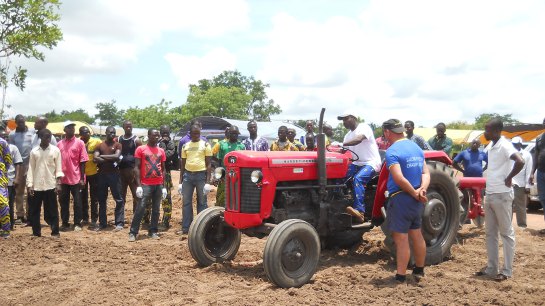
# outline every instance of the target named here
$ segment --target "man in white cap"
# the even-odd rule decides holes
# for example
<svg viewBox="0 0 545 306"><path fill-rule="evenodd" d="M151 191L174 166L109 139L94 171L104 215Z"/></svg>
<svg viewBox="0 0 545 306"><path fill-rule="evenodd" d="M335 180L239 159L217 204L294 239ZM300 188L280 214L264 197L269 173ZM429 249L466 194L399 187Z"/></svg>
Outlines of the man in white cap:
<svg viewBox="0 0 545 306"><path fill-rule="evenodd" d="M516 214L517 225L522 228L527 228L526 218L526 214L528 194L530 190L530 185L529 180L533 164L531 153L522 149L522 138L517 136L511 139L513 145L522 156L525 163L521 171L512 178L514 195L513 204L513 213Z"/></svg>
<svg viewBox="0 0 545 306"><path fill-rule="evenodd" d="M74 217L74 231L81 231L82 211L81 190L85 185L85 164L88 160L88 157L84 142L80 139L75 137L75 123L71 121L65 121L64 126L65 138L58 143L58 147L61 153L62 161L62 171L64 175L61 180L60 208L62 224L61 230L68 230L69 226L70 208L70 194L72 194L74 205L73 213Z"/></svg>
<svg viewBox="0 0 545 306"><path fill-rule="evenodd" d="M350 165L347 173L347 177L353 176L353 194L354 202L352 207L347 207L347 212L353 216L359 221L363 223L364 219L365 207L364 200L365 186L374 175L379 171L381 164L381 160L373 132L370 126L365 123L358 123L357 117L352 113L347 113L341 116L338 116L338 120L342 120L345 128L349 129L349 132L345 135L342 146L351 149L354 161Z"/></svg>

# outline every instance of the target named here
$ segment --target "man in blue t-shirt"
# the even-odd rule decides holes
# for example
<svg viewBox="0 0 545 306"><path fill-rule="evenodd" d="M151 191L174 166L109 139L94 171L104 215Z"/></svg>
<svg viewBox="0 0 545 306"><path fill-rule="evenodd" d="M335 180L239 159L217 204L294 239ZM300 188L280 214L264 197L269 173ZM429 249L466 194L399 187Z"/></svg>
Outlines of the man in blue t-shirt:
<svg viewBox="0 0 545 306"><path fill-rule="evenodd" d="M471 142L470 148L461 152L454 158L453 163L453 167L459 171L463 172L464 177L483 177L483 162L488 163L488 158L486 153L479 149L481 144L479 140L476 139ZM462 164L463 168L459 165Z"/></svg>
<svg viewBox="0 0 545 306"><path fill-rule="evenodd" d="M385 156L386 164L390 173L387 184L389 195L389 200L387 208L387 215L386 226L391 231L396 248L396 258L397 268L395 280L400 283L405 282L407 266L410 258L409 237L412 243L415 261L415 266L412 274L417 280L424 276L424 268L426 252L426 244L421 232L422 216L424 206L427 201L426 193L430 180L429 171L427 167L422 149L415 143L405 138L403 125L398 119L391 119L384 122L382 126L384 135L391 145L386 152Z"/></svg>

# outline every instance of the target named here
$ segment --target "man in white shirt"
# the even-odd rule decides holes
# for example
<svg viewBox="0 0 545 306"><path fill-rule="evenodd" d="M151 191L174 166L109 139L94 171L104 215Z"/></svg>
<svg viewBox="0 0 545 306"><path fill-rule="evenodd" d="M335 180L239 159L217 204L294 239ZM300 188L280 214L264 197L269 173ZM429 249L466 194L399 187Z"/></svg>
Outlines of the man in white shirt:
<svg viewBox="0 0 545 306"><path fill-rule="evenodd" d="M486 188L485 210L486 244L488 259L486 268L476 273L478 276L487 275L500 282L512 277L512 271L515 249L515 233L512 225L513 179L524 167L524 162L521 156L509 141L502 137L501 132L504 126L500 118L493 118L486 123L484 135L486 139L490 141L486 149L488 153L488 166ZM504 263L503 268L499 271L499 259L498 248L499 246L498 235L502 237L504 256ZM514 160L514 165L509 161Z"/></svg>
<svg viewBox="0 0 545 306"><path fill-rule="evenodd" d="M42 202L44 203L44 217L48 211L48 222L51 227L53 237L59 237L59 221L57 196L60 192L60 180L64 175L62 171L61 156L60 150L56 147L50 144L52 135L50 131L46 129L42 129L38 135L41 140L41 144L30 152L28 173L26 180L27 192L31 197L30 214L33 236L41 236L40 214Z"/></svg>
<svg viewBox="0 0 545 306"><path fill-rule="evenodd" d="M374 175L380 170L381 160L373 132L370 126L364 123L358 123L357 118L353 113L347 113L341 116L338 116L338 120L342 120L344 127L350 130L345 136L342 145L352 151L354 161L350 165L347 173L347 177L353 176L353 192L354 202L352 207L347 207L347 212L356 218L359 222L364 222L365 205L364 200L365 186Z"/></svg>
<svg viewBox="0 0 545 306"><path fill-rule="evenodd" d="M513 179L513 189L514 193L513 208L513 213L516 213L517 225L522 228L527 228L527 219L526 215L528 194L530 190L529 180L533 164L532 155L528 151L522 150L522 138L517 136L512 139L511 141L516 150L520 153L525 163L523 168Z"/></svg>

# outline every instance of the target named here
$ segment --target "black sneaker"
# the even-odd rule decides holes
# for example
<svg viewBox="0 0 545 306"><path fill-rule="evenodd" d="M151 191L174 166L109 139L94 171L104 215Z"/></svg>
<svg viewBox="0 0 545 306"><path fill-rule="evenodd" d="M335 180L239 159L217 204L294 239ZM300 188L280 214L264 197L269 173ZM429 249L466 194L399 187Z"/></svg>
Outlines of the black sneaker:
<svg viewBox="0 0 545 306"><path fill-rule="evenodd" d="M414 280L418 283L425 275L425 273L424 272L418 273L419 272L415 273L413 270L412 276Z"/></svg>
<svg viewBox="0 0 545 306"><path fill-rule="evenodd" d="M70 225L68 224L62 224L59 230L62 231L66 232L67 231L70 229Z"/></svg>
<svg viewBox="0 0 545 306"><path fill-rule="evenodd" d="M94 229L94 231L99 232L104 230L108 227L107 226L103 226L97 225Z"/></svg>

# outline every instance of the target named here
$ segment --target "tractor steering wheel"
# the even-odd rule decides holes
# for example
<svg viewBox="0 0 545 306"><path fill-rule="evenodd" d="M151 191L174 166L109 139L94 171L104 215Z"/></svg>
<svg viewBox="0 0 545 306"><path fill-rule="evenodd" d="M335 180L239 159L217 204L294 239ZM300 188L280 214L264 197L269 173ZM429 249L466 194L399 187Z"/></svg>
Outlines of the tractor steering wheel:
<svg viewBox="0 0 545 306"><path fill-rule="evenodd" d="M348 159L352 162L359 160L359 155L352 150L347 147L341 146L338 147L336 146L331 147L333 146L328 145L327 147L326 145L326 150L329 152L341 153L345 153L347 151L351 152L355 158L350 158Z"/></svg>

